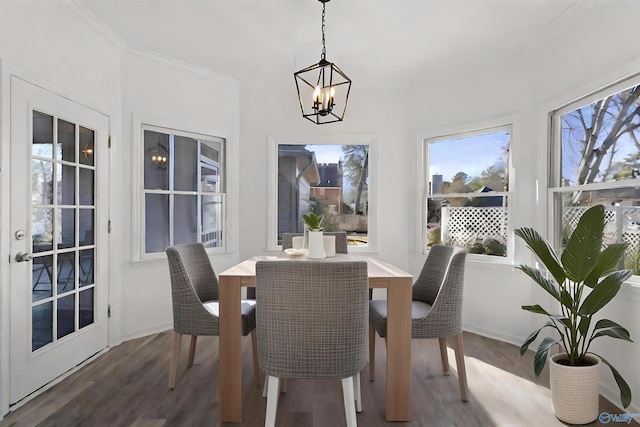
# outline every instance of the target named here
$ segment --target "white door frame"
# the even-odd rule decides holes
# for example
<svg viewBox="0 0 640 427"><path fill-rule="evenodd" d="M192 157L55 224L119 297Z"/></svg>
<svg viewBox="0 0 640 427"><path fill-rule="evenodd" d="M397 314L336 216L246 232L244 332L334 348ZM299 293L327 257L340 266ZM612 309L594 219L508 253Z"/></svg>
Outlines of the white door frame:
<svg viewBox="0 0 640 427"><path fill-rule="evenodd" d="M113 134L113 114L106 113L103 109L94 107L100 103L56 86L50 82L41 79L12 66L0 56L0 421L10 410L10 396L10 314L9 260L11 251L10 206L10 153L11 131L10 127L11 111L10 81L12 76L17 77L107 116L109 121L109 134ZM110 207L114 205L113 194L111 190L113 183L113 160L115 150L109 149L106 169L109 177L108 188L102 188L101 191L108 191L107 217L111 219L112 213ZM114 271L111 262L106 261L106 278L109 289L109 306L114 299L118 301L121 290L119 286L112 286L112 279ZM107 324L108 331L107 338L107 345L111 346L120 342L119 326L121 322L110 318ZM112 250L111 234L106 234L107 242L106 251L102 254L110 259L114 256ZM61 377L32 395L34 397L41 393L61 379Z"/></svg>

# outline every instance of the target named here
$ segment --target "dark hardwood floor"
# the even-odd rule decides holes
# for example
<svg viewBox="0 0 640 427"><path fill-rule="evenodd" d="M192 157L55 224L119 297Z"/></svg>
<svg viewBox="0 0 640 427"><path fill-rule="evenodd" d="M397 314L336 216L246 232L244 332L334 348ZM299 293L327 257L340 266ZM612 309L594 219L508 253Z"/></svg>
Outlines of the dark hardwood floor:
<svg viewBox="0 0 640 427"><path fill-rule="evenodd" d="M5 417L0 426L58 426L63 427L86 426L160 427L175 426L218 426L218 344L216 337L200 337L193 368L186 370L189 339L184 339L175 391L167 389L172 330L126 342L114 348ZM442 374L437 340L413 340L412 361L412 422L390 423L385 421L385 358L384 341L377 337L376 382L369 382L368 367L361 373L363 406L364 411L357 416L359 426L524 426L564 426L553 416L546 368L539 379L533 379L531 351L520 359L518 347L465 332L465 356L471 401L464 403L460 398L453 351L448 349L452 373L449 377ZM329 427L345 425L340 381L290 381L278 405L277 425L285 427ZM253 381L250 337L243 339L243 426L263 426L266 402ZM620 410L601 397L600 410L617 414ZM602 425L598 420L590 425ZM637 418L631 425L638 426Z"/></svg>

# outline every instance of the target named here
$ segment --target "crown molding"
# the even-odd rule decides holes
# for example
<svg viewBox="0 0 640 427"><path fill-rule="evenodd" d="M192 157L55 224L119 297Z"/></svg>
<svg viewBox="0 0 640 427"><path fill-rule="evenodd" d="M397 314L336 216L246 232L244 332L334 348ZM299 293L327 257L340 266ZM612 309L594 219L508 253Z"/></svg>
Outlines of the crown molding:
<svg viewBox="0 0 640 427"><path fill-rule="evenodd" d="M169 56L163 55L154 51L128 44L127 44L124 50L124 53L155 64L162 65L184 70L189 72L219 81L223 83L235 86L239 86L239 81L235 79L199 66L179 60Z"/></svg>
<svg viewBox="0 0 640 427"><path fill-rule="evenodd" d="M53 3L84 27L94 34L109 45L119 50L123 50L126 47L127 43L119 36L76 0L52 0Z"/></svg>

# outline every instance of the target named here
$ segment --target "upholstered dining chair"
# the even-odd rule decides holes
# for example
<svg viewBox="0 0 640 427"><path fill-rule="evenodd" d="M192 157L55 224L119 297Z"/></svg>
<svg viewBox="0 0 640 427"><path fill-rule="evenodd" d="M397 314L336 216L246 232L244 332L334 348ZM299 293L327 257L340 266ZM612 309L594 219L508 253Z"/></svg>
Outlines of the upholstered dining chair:
<svg viewBox="0 0 640 427"><path fill-rule="evenodd" d="M197 336L202 335L219 336L219 318L218 281L205 249L201 243L190 243L171 246L166 249L169 265L172 292L173 322L174 336L169 378L169 388L174 390L179 355L181 338L183 334L191 335L191 339L188 360L188 369L193 365ZM255 301L241 301L242 328L241 332L244 337L251 333L253 352L255 382L260 387L261 379L257 356Z"/></svg>
<svg viewBox="0 0 640 427"><path fill-rule="evenodd" d="M462 328L462 309L464 274L466 252L459 247L440 245L432 245L423 268L412 289L412 303L411 312L412 338L438 338L443 369L446 375L450 372L447 354L447 338L452 336L455 354L462 401L468 401L468 391L464 355ZM369 307L370 326L369 345L370 353L369 357L370 381L374 381L375 345L375 337L376 331L382 337L386 337L387 327L387 300L372 300Z"/></svg>
<svg viewBox="0 0 640 427"><path fill-rule="evenodd" d="M366 363L366 351L368 312L367 290L368 286L367 263L363 261L311 261L279 260L275 261L257 261L256 268L258 350L260 366L267 376L267 404L265 426L275 426L280 378L311 379L329 378L342 379L346 421L349 427L357 425L355 404L361 409L359 386L359 374Z"/></svg>

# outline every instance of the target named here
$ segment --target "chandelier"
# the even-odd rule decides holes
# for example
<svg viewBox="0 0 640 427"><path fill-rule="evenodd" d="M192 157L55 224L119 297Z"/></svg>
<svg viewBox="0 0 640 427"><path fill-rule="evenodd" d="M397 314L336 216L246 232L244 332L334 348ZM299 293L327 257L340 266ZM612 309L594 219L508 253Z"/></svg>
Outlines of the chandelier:
<svg viewBox="0 0 640 427"><path fill-rule="evenodd" d="M302 116L316 124L324 124L342 121L346 108L351 84L351 80L333 63L326 60L325 31L325 5L329 0L318 0L322 5L322 48L321 57L319 62L294 73L294 77L298 94Z"/></svg>

